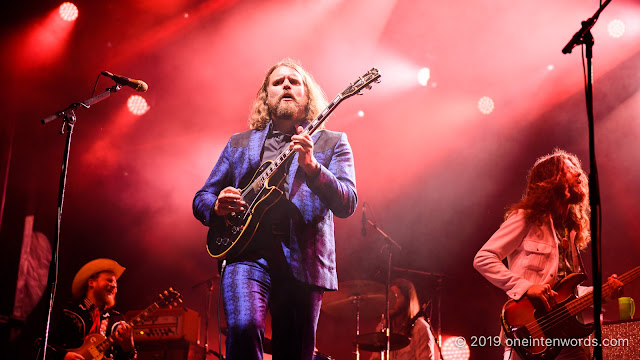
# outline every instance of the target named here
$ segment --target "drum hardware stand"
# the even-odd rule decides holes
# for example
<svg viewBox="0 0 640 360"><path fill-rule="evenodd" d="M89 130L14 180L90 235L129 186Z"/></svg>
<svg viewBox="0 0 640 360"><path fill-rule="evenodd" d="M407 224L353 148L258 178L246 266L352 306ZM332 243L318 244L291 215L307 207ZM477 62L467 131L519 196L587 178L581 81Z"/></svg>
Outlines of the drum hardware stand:
<svg viewBox="0 0 640 360"><path fill-rule="evenodd" d="M387 250L388 254L387 268L386 289L385 314L385 322L383 327L386 337L386 342L385 359L390 359L391 336L390 325L390 298L389 300L390 293L392 262L392 244L399 250L403 248L376 225L371 219L367 218L365 212L363 212L363 219L367 225L368 224L384 238L386 242L381 249L381 253ZM358 360L359 360L359 353L358 355Z"/></svg>
<svg viewBox="0 0 640 360"><path fill-rule="evenodd" d="M205 313L205 317L204 346L205 349L204 358L206 358L207 354L211 353L221 359L225 358L221 355L214 351L209 349L208 339L209 337L209 327L210 311L212 299L213 292L215 285L215 280L221 276L216 274L215 276L206 280L200 282L192 286L192 289L195 289L204 284L208 285L207 286L207 305Z"/></svg>
<svg viewBox="0 0 640 360"><path fill-rule="evenodd" d="M356 307L356 340L357 340L359 335L360 335L360 331L359 327L360 323L360 312L359 308L360 302L360 295L356 295L354 300ZM355 351L356 356L356 360L360 360L359 342L357 341L356 341L356 353Z"/></svg>

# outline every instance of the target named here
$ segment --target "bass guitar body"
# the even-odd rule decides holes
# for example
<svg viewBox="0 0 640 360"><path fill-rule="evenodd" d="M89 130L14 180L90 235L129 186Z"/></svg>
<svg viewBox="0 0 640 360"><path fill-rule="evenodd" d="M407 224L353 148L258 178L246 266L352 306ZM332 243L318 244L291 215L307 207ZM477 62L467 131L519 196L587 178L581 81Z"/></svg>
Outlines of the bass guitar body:
<svg viewBox="0 0 640 360"><path fill-rule="evenodd" d="M255 186L261 182L255 181L268 170L272 162L267 160L258 169L247 187L242 190L243 198L249 208L240 213L233 213L212 223L207 235L207 248L210 255L215 258L233 258L242 252L250 242L260 225L260 221L265 213L282 198L283 192L278 188L286 178L286 174L277 173L270 177L263 185Z"/></svg>
<svg viewBox="0 0 640 360"><path fill-rule="evenodd" d="M562 348L558 342L562 339L583 338L590 335L593 331L593 326L582 324L574 315L568 304L576 299L574 291L577 286L587 278L584 274L576 273L568 276L559 283L554 290L559 294L553 298L551 305L553 309L546 311L543 304L538 299L532 300L526 297L517 301L509 300L503 307L501 318L507 339L507 345L511 345L523 359L532 360L546 360L555 359ZM556 344L552 343L555 338Z"/></svg>

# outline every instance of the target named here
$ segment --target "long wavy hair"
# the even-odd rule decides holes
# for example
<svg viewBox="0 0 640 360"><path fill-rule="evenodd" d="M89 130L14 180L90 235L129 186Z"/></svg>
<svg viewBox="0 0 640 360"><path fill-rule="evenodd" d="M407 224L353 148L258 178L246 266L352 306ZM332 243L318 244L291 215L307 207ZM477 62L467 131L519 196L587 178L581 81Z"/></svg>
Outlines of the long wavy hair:
<svg viewBox="0 0 640 360"><path fill-rule="evenodd" d="M551 216L556 226L563 223L566 228L577 233L575 241L579 249L584 249L591 240L590 229L590 214L588 180L586 175L577 156L560 149L555 149L552 153L539 158L529 172L527 189L521 201L510 206L504 217L508 217L512 213L521 209L525 211L525 217L528 222L540 225ZM580 173L581 182L579 186L585 195L584 199L578 203L569 205L569 211L566 219L561 219L561 212L567 205L566 192L569 185L570 168L566 163L567 159Z"/></svg>
<svg viewBox="0 0 640 360"><path fill-rule="evenodd" d="M399 313L392 317L393 331L401 333L408 334L411 329L409 321L420 311L420 305L414 285L411 281L402 278L398 278L392 281L392 286L396 286L400 291L404 297L406 302L402 309L401 308Z"/></svg>
<svg viewBox="0 0 640 360"><path fill-rule="evenodd" d="M289 58L286 58L271 67L268 71L254 101L249 118L249 124L251 129L261 130L265 128L271 119L267 104L269 77L278 67L285 66L289 67L298 72L302 77L305 88L308 101L306 109L306 120L311 121L327 107L328 102L324 93L311 74L302 67L299 62ZM319 127L324 129L324 123Z"/></svg>

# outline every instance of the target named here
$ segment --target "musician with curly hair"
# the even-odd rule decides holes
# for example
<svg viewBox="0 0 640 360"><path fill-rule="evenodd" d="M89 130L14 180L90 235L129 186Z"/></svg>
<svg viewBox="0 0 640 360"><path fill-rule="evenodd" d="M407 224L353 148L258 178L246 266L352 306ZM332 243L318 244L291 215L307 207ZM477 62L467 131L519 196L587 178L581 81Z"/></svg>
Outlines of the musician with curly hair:
<svg viewBox="0 0 640 360"><path fill-rule="evenodd" d="M557 149L552 153L537 160L529 173L526 191L521 201L509 207L501 226L476 254L473 265L490 282L504 291L513 301L525 297L549 310L556 304L554 286L568 275L584 271L579 252L586 248L591 239L590 232L590 209L588 197L588 180L579 160L576 156L565 151ZM577 346L562 348L557 359L589 359L587 350ZM505 359L516 359L520 358L512 348L506 346ZM621 287L622 283L616 279L615 275L608 279L613 287ZM578 286L577 292L583 294L588 289ZM508 261L508 267L502 262L506 257Z"/></svg>
<svg viewBox="0 0 640 360"><path fill-rule="evenodd" d="M239 255L229 258L221 279L224 310L228 326L226 344L226 359L262 359L266 315L269 310L272 318L272 349L274 358L311 360L314 354L315 334L324 290L337 290L333 215L344 219L354 213L357 201L353 155L346 134L322 129L310 136L303 129L326 108L328 103L323 92L308 71L291 59L285 59L269 69L256 96L250 116L250 130L232 136L203 187L197 192L193 201L194 216L206 226L214 227L225 222L229 215L245 212L256 204L244 202L240 189L249 183L260 164L268 160L274 160L287 148L295 153L280 168L286 175L280 184L275 184L283 193L280 199L267 209L249 242Z"/></svg>

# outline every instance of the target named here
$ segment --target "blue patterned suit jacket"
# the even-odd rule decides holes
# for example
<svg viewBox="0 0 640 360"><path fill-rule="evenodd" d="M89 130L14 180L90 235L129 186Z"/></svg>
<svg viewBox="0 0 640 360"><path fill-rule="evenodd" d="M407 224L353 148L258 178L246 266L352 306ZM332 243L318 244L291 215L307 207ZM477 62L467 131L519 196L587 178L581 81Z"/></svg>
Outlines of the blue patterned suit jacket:
<svg viewBox="0 0 640 360"><path fill-rule="evenodd" d="M300 216L294 216L291 220L290 245L283 245L284 255L295 277L300 281L330 290L337 289L334 228L333 215L342 218L346 218L354 213L357 203L356 187L353 155L346 134L327 130L321 130L312 136L314 143L314 155L321 167L320 173L313 178L308 178L303 170L298 167L298 155L294 154L287 177L290 201L297 207ZM220 191L228 186L239 188L246 186L260 165L261 151L272 123L263 130L251 130L232 135L205 184L196 194L192 204L195 217L207 226L220 219L212 209Z"/></svg>

